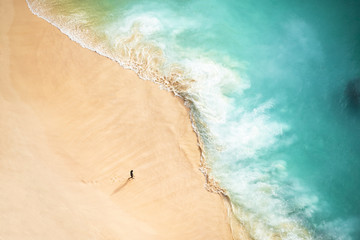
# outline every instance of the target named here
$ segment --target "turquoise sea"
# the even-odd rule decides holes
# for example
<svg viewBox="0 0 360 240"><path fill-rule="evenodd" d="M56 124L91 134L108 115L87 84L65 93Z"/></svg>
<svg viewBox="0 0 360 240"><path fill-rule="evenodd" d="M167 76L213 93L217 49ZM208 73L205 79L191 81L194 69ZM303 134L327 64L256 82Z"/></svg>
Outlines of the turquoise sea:
<svg viewBox="0 0 360 240"><path fill-rule="evenodd" d="M227 193L231 200L233 210L237 218L246 228L254 239L360 239L360 8L360 1L354 0L297 0L165 0L28 0L29 7L36 14L50 22L75 41L88 48L119 62L122 66L133 69L141 78L152 81L182 97L191 110L194 128L197 132L203 148L203 159L210 170L203 166L202 171L212 176Z"/></svg>

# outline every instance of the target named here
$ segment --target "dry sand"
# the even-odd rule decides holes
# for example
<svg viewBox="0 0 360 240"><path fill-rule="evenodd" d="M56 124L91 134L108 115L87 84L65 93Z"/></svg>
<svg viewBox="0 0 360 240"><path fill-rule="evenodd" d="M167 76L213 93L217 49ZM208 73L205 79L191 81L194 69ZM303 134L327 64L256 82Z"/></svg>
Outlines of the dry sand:
<svg viewBox="0 0 360 240"><path fill-rule="evenodd" d="M232 239L227 209L221 196L205 191L205 179L198 169L200 158L196 137L191 127L188 112L180 99L165 91L161 90L153 83L141 80L134 74L108 59L81 47L48 23L32 14L23 0L0 2L0 162L0 239L196 239ZM134 169L135 179L128 180L130 169Z"/></svg>

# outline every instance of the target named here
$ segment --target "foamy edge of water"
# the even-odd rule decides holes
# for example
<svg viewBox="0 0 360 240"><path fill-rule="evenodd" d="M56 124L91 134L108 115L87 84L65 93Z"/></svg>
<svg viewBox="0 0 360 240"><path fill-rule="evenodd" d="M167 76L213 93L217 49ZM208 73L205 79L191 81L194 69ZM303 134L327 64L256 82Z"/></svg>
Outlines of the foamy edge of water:
<svg viewBox="0 0 360 240"><path fill-rule="evenodd" d="M220 194L225 201L229 201L228 211L229 223L230 227L232 228L231 218L236 215L235 211L236 207L232 201L229 195L225 189L221 188L217 181L212 177L211 173L211 169L207 164L205 147L199 130L198 129L192 108L193 104L191 99L188 99L184 96L183 96L181 91L177 91L176 87L171 85L167 85L157 79L152 78L145 75L142 75L140 70L129 64L122 62L114 57L104 49L99 50L88 44L81 37L73 36L70 29L66 32L67 28L48 19L44 13L42 17L41 12L39 13L32 8L28 0L26 0L28 6L31 12L35 15L45 20L60 30L64 34L84 48L88 49L114 61L118 63L123 68L131 70L136 73L139 78L143 80L151 81L157 84L161 89L166 90L173 93L175 96L179 97L184 101L184 105L188 108L189 115L193 130L196 134L199 148L201 153L200 164L199 170L204 174L206 182L204 186L208 191ZM309 236L303 239L311 239L311 235L306 229L299 227L304 231L304 235ZM237 217L236 219L238 224L242 226L247 225L241 222ZM278 236L275 233L273 237L277 239Z"/></svg>
<svg viewBox="0 0 360 240"><path fill-rule="evenodd" d="M160 89L168 91L174 94L174 96L178 97L183 100L185 106L188 110L189 115L192 127L197 136L198 146L200 150L201 156L200 162L200 166L199 170L202 172L205 177L206 182L204 187L210 192L218 193L224 197L229 198L227 194L225 189L221 188L217 182L209 173L211 169L206 163L206 158L204 149L204 145L197 127L195 119L191 110L191 102L180 94L176 89L165 85L160 82L155 81L140 74L138 70L131 66L119 61L116 59L111 57L111 54L107 54L105 50L103 51L99 51L88 44L85 44L68 33L63 30L62 31L62 27L43 16L42 16L31 7L28 0L26 0L28 7L33 14L42 19L43 19L55 27L68 37L71 40L79 44L82 48L88 49L117 63L125 69L129 69L136 73L139 78L147 81L151 81L158 85Z"/></svg>

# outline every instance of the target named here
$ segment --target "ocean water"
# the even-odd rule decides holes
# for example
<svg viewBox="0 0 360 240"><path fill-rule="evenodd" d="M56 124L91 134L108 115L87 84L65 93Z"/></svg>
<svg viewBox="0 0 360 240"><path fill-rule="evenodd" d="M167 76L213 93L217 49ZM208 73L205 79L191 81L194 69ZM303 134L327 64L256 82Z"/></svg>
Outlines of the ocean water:
<svg viewBox="0 0 360 240"><path fill-rule="evenodd" d="M36 14L50 22L81 45L119 62L122 66L133 69L141 78L152 81L182 97L191 110L191 115L203 152L203 162L201 170L217 182L220 188L209 182L209 188L225 192L230 197L235 215L254 239L360 239L360 101L360 2L355 0L338 1L326 0L313 1L271 0L181 0L164 1L156 0L28 0L29 7Z"/></svg>

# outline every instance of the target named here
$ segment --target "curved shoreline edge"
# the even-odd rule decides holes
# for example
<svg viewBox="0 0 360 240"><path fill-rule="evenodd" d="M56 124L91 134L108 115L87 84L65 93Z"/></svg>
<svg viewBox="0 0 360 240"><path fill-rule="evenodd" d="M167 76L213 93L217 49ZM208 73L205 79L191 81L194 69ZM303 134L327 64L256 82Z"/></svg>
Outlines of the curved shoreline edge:
<svg viewBox="0 0 360 240"><path fill-rule="evenodd" d="M227 209L229 221L229 225L232 231L233 239L240 239L242 240L251 239L250 237L244 228L243 224L236 218L233 210L233 206L229 195L227 194L225 189L221 188L216 180L210 175L211 169L206 162L206 158L204 154L204 149L202 140L197 127L192 113L190 109L190 103L183 97L179 94L175 90L165 86L159 82L148 79L138 73L138 71L130 66L123 63L97 50L89 45L87 45L78 40L69 34L63 31L61 27L47 19L46 17L42 16L35 11L30 5L29 0L25 0L30 11L36 16L44 20L49 23L56 28L70 39L78 44L82 47L86 49L90 50L119 64L122 68L130 70L134 72L140 79L154 83L161 89L172 93L176 97L180 98L182 102L188 113L189 117L193 130L196 135L199 149L201 154L199 170L204 176L205 180L205 184L204 186L207 191L212 193L216 193L222 198Z"/></svg>
<svg viewBox="0 0 360 240"><path fill-rule="evenodd" d="M127 212L125 213L120 210L119 207L113 205L112 203L105 199L101 200L101 199L105 197L100 194L94 194L97 195L101 195L96 198L97 203L98 201L100 204L102 200L103 201L102 204L106 203L106 211L103 212L104 213L104 216L102 217L98 220L94 220L93 216L91 216L93 213L95 217L97 215L95 214L103 213L101 212L97 212L91 211L89 216L89 213L84 213L84 215L89 217L88 219L85 219L93 224L99 224L100 227L104 227L104 223L100 222L103 220L110 220L108 219L104 219L106 215L107 218L108 217L114 221L113 225L114 224L125 224L124 227L126 224L125 222L128 221L129 221L127 225L130 229L132 223L133 224L138 224L137 227L142 230L140 231L149 237L153 236L154 236L154 226L149 226L144 223L145 220L147 219L140 221L141 222L135 220L134 216L130 216L129 212ZM73 184L72 182L72 186L70 183L71 186L66 185L66 184L63 186L64 183L57 179L60 177L57 171L61 171L57 169L54 169L54 167L50 167L48 168L44 168L44 170L49 170L50 173L53 173L52 179L46 179L46 181L50 181L54 181L54 178L58 180L55 182L60 185L61 185L62 188L59 189L63 190L68 187L74 191L75 192L80 192L85 191L87 197L94 199L93 193L89 193L92 191L88 190L94 188L92 187L99 188L99 184L102 188L103 184L105 186L104 189L101 189L106 193L110 193L113 191L110 191L110 184L106 185L108 180L104 178L106 177L104 176L100 176L99 179L100 179L99 182L93 181L89 181L91 180L91 176L85 175L83 180L83 184ZM21 96L19 97L24 98L22 101L26 108L33 108L33 110L31 109L29 110L30 114L34 115L35 116L31 117L29 115L29 120L30 118L33 120L28 123L31 124L27 127L30 129L32 128L35 129L32 131L35 131L36 128L37 130L37 125L40 125L38 124L34 124L39 118L39 113L41 117L45 117L40 114L47 114L49 113L42 112L36 112L40 109L37 109L37 104L36 100L32 100L31 98L34 96ZM44 231L47 229L36 229L40 227L38 226L42 226L44 225L34 226L32 225L38 223L39 219L38 218L34 218L32 223L28 225L30 225L31 226L26 226L25 231L29 229L31 230L26 232L30 233L28 234L41 231L40 232L43 230ZM40 192L34 192L36 193L31 192L32 190L32 185L30 185L35 183L31 182L30 182L25 186L25 190L23 191L27 192L29 198L35 197L36 198L38 193ZM12 71L12 74L16 73L15 74L17 79L15 81L15 85L19 84L20 80L23 80L18 78L21 77L19 76L24 77L27 70L25 72L25 70L19 74L15 72ZM126 221L124 222L125 221L121 222L120 222L113 218L115 213L117 214L125 215L126 216ZM55 190L60 190L57 188L57 184L56 186L51 182L50 183L52 184L49 184L49 182L42 182L40 185L40 182L36 182L39 184L39 187L47 187L46 185L49 185L55 188ZM19 59L23 56L18 55L20 54L22 49L17 53L13 53L15 54L15 57L12 57L12 61L15 59L14 63L19 63ZM82 201L83 200L85 201L86 199L80 199L82 200L78 203L85 209L87 209L84 207L89 207L89 206L85 204L89 204L89 203L84 204ZM51 151L51 144L46 140L47 139L43 140L45 145L46 144L49 145L49 150L46 151ZM124 200L126 203L126 199L118 199L118 196L114 196L116 197L116 202L120 202L124 203ZM7 232L4 236L15 236L13 235L5 235L7 234L11 234L11 232L13 229L14 228L9 228ZM79 237L81 235L73 235L76 233L77 234L78 234L80 230L78 228L75 232L70 234L74 234L71 236L75 236ZM60 157L55 157L55 155L48 154L50 155L46 156L49 159L53 158L58 158ZM54 161L56 162L55 166L59 166L56 164L59 164L59 161L52 160L51 161L49 164L52 164L53 162ZM24 211L25 212L20 212L20 214L28 214L27 210L25 209L20 209ZM135 234L137 229L133 229L132 231L130 230L128 231L132 233L130 234ZM49 189L47 190L56 196L60 197L57 195L58 193L53 192ZM14 203L7 202L6 204L16 204L17 202L18 201L14 200ZM85 174L84 173L80 171L76 173L79 175ZM117 182L121 180L122 179L113 179L113 181ZM70 222L67 224L71 224L72 223L72 219L66 219ZM71 182L74 181L73 176L72 176L68 178L71 179ZM61 191L59 192L67 195L70 193L66 192L61 192ZM220 202L216 201L216 203L212 203L211 207L213 204L214 206ZM34 201L33 206L34 210L37 205L34 204L36 204ZM212 196L207 199L216 199L216 198ZM23 135L27 134L27 133L24 128ZM30 134L29 137L33 137L32 132L28 133ZM72 226L68 226L71 227L80 227L76 225ZM0 201L0 205L2 206L3 201ZM133 73L126 73L127 75L131 75ZM19 115L19 117L23 118L23 115ZM19 177L19 178L22 177L24 176L15 175ZM100 205L97 205L98 208L101 209ZM3 236L4 232L3 231L0 235ZM41 206L41 203L37 203L40 204L40 207L44 207L46 206ZM56 230L55 232L61 231L57 229L55 229ZM65 157L66 156L66 152L63 153ZM198 180L195 181L198 185L199 181L197 181ZM91 231L87 234L93 234ZM200 234L200 236L199 239L203 239ZM39 126L39 128L43 128L43 126ZM55 127L50 125L50 129L51 131L51 127ZM210 227L210 225L206 225L204 226ZM61 237L61 233L57 236ZM22 236L18 236L20 240ZM10 43L14 45L15 44L16 46L16 43ZM34 69L35 73L37 72L36 68L35 70ZM204 188L200 185L199 184L200 188ZM18 2L16 2L16 4L21 4ZM34 86L34 88L35 88L40 86ZM31 101L27 102L30 98ZM41 148L40 144L38 147L39 148ZM137 174L141 169L136 172ZM27 218L25 217L27 216L23 215L24 218ZM80 217L76 215L75 218L76 220L76 217ZM14 38L14 36L16 34L12 34ZM111 64L105 64L106 66ZM17 91L20 89L14 89ZM35 161L39 159L34 159L34 161ZM114 185L112 185L112 188L114 188ZM136 213L134 213L134 214L136 218ZM31 229L31 227L34 227L34 229ZM136 237L132 239L138 239ZM215 236L215 239L219 239L221 238L216 238ZM7 117L8 114L4 115ZM200 181L202 184L203 182L204 181ZM153 85L153 83L149 83L152 85ZM26 89L23 91L27 91L27 89ZM29 93L30 95L34 93ZM38 164L38 162L36 166L40 165ZM149 86L149 84L148 84L145 85ZM59 121L57 118L56 121ZM74 208L71 209L74 211ZM146 238L149 239L153 239L151 238ZM44 53L40 53L40 55L42 54ZM31 83L27 83L25 84L29 84ZM87 157L91 157L93 156L89 156ZM43 176L40 174L39 172L40 176ZM20 187L21 189L22 191L22 187ZM208 194L205 190L206 194ZM114 213L110 213L113 211ZM205 235L202 236L206 236L206 232ZM107 235L108 237L111 235ZM156 238L154 239L158 239L160 238ZM68 126L71 127L72 125ZM31 58L30 58L28 59L33 59ZM14 76L11 77L14 78ZM15 87L20 87L18 86L17 86ZM155 87L158 88L158 86ZM49 104L47 103L46 103L44 104ZM20 111L19 109L20 113L22 110ZM24 119L28 119L28 118L26 118ZM34 140L33 140L31 141L36 141ZM64 172L66 170L65 168ZM37 185L34 186L37 187ZM26 188L28 188L30 189L26 189ZM210 195L215 195L213 194L212 194ZM79 198L81 197L79 196L78 196ZM94 200L93 200L94 202L96 201ZM220 223L218 224L223 224L221 223ZM30 237L32 236L30 235L29 235ZM88 235L87 235L85 236L90 236ZM172 239L177 239L175 238L174 238ZM50 42L49 45L51 44ZM19 68L21 67L20 65ZM13 148L15 147L14 145ZM133 190L134 191L137 189ZM129 195L128 193L127 196ZM19 36L15 36L17 37ZM16 38L18 39L20 38ZM50 64L49 66L51 66ZM13 67L15 67L14 65ZM12 70L14 70L13 68ZM135 75L134 73L133 75ZM13 78L12 80L14 80ZM5 81L4 79L3 81ZM40 95L39 97L41 97ZM51 98L50 100L52 100ZM176 101L178 101L177 99ZM67 117L69 117L68 115ZM51 125L51 123L49 124ZM114 157L113 155L112 157ZM24 159L26 159L25 157ZM117 177L116 175L115 177ZM64 197L63 195L62 197ZM56 199L55 197L54 199ZM217 209L219 209L218 207ZM131 215L133 215L132 213ZM31 216L30 214L29 216ZM214 222L213 220L212 222ZM109 228L108 226L107 228ZM90 228L89 230L91 230ZM218 234L220 234L219 232ZM139 239L141 239L140 237ZM162 239L161 237L160 239ZM16 14L16 11L15 12ZM51 50L50 51L51 53ZM188 113L189 115L189 112ZM34 125L31 125L32 124ZM56 127L56 124L55 125ZM37 146L37 143L36 144ZM194 184L195 186L195 183ZM46 186L43 186L44 185ZM74 185L76 186L73 186ZM205 240L205 237L204 238Z"/></svg>

